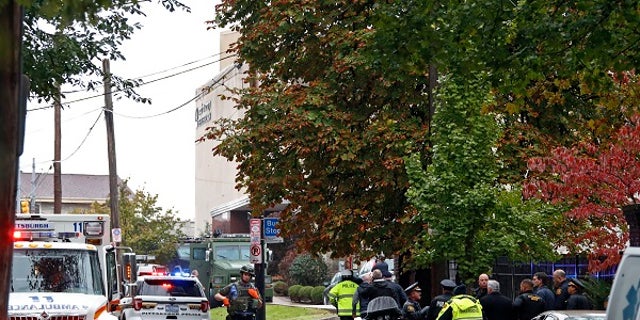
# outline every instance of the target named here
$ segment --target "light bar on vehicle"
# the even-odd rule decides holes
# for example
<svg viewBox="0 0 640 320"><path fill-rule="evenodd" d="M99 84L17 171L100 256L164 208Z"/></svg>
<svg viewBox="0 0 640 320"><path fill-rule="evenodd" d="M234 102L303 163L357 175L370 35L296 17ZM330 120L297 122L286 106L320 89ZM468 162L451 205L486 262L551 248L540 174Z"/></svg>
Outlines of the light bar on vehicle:
<svg viewBox="0 0 640 320"><path fill-rule="evenodd" d="M64 232L42 231L33 231L15 230L13 234L14 241L28 241L42 239L63 239L61 240L67 239L78 238L80 234L73 232Z"/></svg>

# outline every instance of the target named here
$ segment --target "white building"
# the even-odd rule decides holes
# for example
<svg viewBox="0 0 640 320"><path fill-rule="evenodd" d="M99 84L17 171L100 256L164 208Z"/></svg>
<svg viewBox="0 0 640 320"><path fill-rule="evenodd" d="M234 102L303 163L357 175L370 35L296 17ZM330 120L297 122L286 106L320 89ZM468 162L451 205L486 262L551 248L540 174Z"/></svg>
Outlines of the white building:
<svg viewBox="0 0 640 320"><path fill-rule="evenodd" d="M212 150L218 143L211 140L196 143L195 152L195 220L197 233L203 232L206 226L212 223L210 211L226 203L237 201L247 197L244 193L235 189L236 168L237 164L226 160L226 158L219 156L214 157ZM227 88L240 88L248 86L243 80L243 74L247 67L243 66L238 68L234 58L222 59L229 55L225 50L239 37L237 32L223 32L220 37L221 58L220 65L220 73L209 82L197 89L196 95L205 90L206 94L197 99L195 114L196 140L206 133L206 128L212 126L215 119L224 118L235 119L244 116L242 112L234 108L234 103L230 100L222 100L219 96L231 94Z"/></svg>

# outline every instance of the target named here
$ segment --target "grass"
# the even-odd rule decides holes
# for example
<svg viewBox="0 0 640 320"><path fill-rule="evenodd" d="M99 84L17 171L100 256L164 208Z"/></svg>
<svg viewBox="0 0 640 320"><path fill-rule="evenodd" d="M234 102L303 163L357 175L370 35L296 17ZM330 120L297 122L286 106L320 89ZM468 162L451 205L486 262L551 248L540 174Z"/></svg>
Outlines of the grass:
<svg viewBox="0 0 640 320"><path fill-rule="evenodd" d="M305 307L295 307L270 304L266 304L266 320L318 320L327 318L336 313L327 310ZM215 308L211 310L210 315L212 320L224 320L227 314L226 308Z"/></svg>

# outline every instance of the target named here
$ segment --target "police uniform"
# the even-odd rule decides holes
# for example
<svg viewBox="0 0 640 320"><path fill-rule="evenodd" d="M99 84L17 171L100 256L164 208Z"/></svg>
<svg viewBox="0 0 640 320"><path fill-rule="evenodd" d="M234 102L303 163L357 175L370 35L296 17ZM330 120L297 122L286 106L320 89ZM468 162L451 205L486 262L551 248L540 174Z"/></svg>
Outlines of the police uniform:
<svg viewBox="0 0 640 320"><path fill-rule="evenodd" d="M422 309L418 301L411 300L411 292L416 291L420 292L422 291L417 282L411 285L404 290L408 297L407 301L404 303L402 311L405 320L421 320L425 318L429 307Z"/></svg>
<svg viewBox="0 0 640 320"><path fill-rule="evenodd" d="M255 319L255 314L260 302L250 296L248 292L249 289L253 289L257 291L256 287L250 282L245 283L242 281L237 281L222 288L219 293L229 299L229 303L227 320L250 320Z"/></svg>
<svg viewBox="0 0 640 320"><path fill-rule="evenodd" d="M516 297L513 303L514 311L516 315L516 319L523 320L529 320L546 310L546 304L543 298L536 294L531 291L524 291L520 295Z"/></svg>
<svg viewBox="0 0 640 320"><path fill-rule="evenodd" d="M565 279L556 287L555 288L555 304L554 309L557 310L566 310L567 306L567 301L569 297L568 288L568 281L569 280Z"/></svg>
<svg viewBox="0 0 640 320"><path fill-rule="evenodd" d="M450 300L452 296L452 291L456 286L455 282L449 279L445 279L440 282L440 284L443 290L443 294L437 296L433 298L430 304L426 319L429 320L436 320L440 311L446 302Z"/></svg>
<svg viewBox="0 0 640 320"><path fill-rule="evenodd" d="M569 286L575 286L576 288L575 293L570 295L567 301L567 310L592 310L592 305L586 296L582 294L583 289L584 291L584 286L580 280L576 279L570 279L569 282Z"/></svg>

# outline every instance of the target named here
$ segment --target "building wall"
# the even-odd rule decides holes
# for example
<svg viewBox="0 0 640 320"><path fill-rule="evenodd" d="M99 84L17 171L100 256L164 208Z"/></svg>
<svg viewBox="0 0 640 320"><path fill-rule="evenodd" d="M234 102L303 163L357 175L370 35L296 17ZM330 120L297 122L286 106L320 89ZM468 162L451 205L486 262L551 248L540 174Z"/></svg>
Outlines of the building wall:
<svg viewBox="0 0 640 320"><path fill-rule="evenodd" d="M212 222L210 212L214 208L222 204L244 197L244 193L235 189L235 180L237 163L228 161L224 158L219 156L214 157L212 150L218 143L209 139L196 144L195 151L195 211L196 234L204 231L205 225ZM244 114L233 107L235 104L229 99L221 100L220 95L231 95L226 87L239 88L247 86L243 81L242 74L247 70L246 65L239 69L235 68L232 59L221 60L221 72L211 81L199 88L197 92L208 91L206 95L196 100L195 121L195 128L196 140L206 134L206 128L214 124L215 119L223 118L237 119ZM221 50L223 53L239 34L228 32L221 35ZM224 52L221 57L227 56Z"/></svg>

